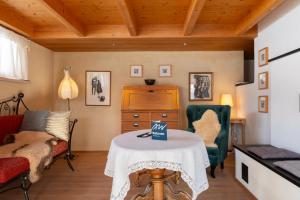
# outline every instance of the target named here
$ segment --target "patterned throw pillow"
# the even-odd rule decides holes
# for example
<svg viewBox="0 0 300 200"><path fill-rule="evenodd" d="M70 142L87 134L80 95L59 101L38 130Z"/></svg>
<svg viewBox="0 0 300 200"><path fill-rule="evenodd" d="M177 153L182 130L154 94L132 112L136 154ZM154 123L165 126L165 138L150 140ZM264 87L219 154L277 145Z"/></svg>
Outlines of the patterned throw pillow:
<svg viewBox="0 0 300 200"><path fill-rule="evenodd" d="M67 112L50 112L49 115L47 122L46 129L47 132L52 135L62 140L68 141L69 139L69 127L70 113L69 111Z"/></svg>
<svg viewBox="0 0 300 200"><path fill-rule="evenodd" d="M219 133L221 129L221 127L219 123L217 115L214 111L209 109L203 114L200 120L196 121L193 122L193 124L196 134L200 135L203 139L207 147L208 146L215 146L214 144L215 140Z"/></svg>

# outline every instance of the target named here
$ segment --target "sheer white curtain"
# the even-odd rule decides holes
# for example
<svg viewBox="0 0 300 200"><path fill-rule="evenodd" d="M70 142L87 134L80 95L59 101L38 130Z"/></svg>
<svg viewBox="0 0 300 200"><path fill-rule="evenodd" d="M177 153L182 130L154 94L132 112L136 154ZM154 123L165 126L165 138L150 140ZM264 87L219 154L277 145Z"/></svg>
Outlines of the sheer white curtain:
<svg viewBox="0 0 300 200"><path fill-rule="evenodd" d="M8 78L11 79L24 80L28 80L28 54L30 42L29 40L15 33L0 26L0 77Z"/></svg>

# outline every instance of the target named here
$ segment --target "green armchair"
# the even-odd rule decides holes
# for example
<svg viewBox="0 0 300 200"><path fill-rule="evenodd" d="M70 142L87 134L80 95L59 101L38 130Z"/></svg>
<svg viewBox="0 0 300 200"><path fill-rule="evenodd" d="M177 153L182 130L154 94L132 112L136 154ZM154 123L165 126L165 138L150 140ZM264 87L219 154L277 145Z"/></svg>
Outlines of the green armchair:
<svg viewBox="0 0 300 200"><path fill-rule="evenodd" d="M210 109L216 112L218 117L219 122L221 125L221 129L219 134L214 143L218 146L216 147L207 147L207 150L210 162L211 168L211 175L214 179L215 177L215 171L216 167L220 164L221 165L221 169L224 169L224 161L227 157L228 145L228 139L230 123L230 113L231 109L230 106L214 105L189 105L186 112L188 120L188 128L187 130L194 133L195 131L192 123L200 119L206 110Z"/></svg>

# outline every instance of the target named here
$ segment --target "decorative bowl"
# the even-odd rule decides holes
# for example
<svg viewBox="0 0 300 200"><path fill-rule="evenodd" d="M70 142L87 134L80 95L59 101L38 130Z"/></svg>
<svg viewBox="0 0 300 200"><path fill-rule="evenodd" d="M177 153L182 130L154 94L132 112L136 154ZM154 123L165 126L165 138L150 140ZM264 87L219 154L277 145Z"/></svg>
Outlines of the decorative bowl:
<svg viewBox="0 0 300 200"><path fill-rule="evenodd" d="M144 80L146 85L154 85L155 83L155 79L146 79Z"/></svg>

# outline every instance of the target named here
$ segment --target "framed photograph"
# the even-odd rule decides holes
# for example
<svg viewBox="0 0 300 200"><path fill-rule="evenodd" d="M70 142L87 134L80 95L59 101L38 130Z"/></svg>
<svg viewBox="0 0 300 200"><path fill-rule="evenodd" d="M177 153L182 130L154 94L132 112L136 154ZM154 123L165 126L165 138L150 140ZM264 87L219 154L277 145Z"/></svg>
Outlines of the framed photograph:
<svg viewBox="0 0 300 200"><path fill-rule="evenodd" d="M261 72L263 73L259 73L258 76L258 88L261 89L268 89L269 87L269 73L267 72Z"/></svg>
<svg viewBox="0 0 300 200"><path fill-rule="evenodd" d="M264 48L260 50L259 49L258 57L258 61L259 67L261 67L268 64L269 55L268 54L268 47Z"/></svg>
<svg viewBox="0 0 300 200"><path fill-rule="evenodd" d="M86 106L110 106L111 104L111 72L109 71L86 71L86 79L85 88L86 92L85 93L85 102Z"/></svg>
<svg viewBox="0 0 300 200"><path fill-rule="evenodd" d="M268 96L259 96L258 99L258 111L264 113L268 113Z"/></svg>
<svg viewBox="0 0 300 200"><path fill-rule="evenodd" d="M192 101L212 101L213 99L213 73L211 72L190 72L189 75L189 100Z"/></svg>
<svg viewBox="0 0 300 200"><path fill-rule="evenodd" d="M143 77L143 66L141 65L132 65L130 69L130 76L133 77Z"/></svg>
<svg viewBox="0 0 300 200"><path fill-rule="evenodd" d="M160 65L159 68L159 76L162 77L170 77L172 76L172 72L171 69L172 71L172 66L170 65Z"/></svg>

